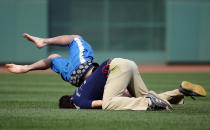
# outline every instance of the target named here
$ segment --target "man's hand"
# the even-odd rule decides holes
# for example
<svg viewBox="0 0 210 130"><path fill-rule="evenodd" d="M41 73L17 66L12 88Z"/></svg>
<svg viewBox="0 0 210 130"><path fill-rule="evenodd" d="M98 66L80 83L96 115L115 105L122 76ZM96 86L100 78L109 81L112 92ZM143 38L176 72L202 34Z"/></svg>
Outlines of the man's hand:
<svg viewBox="0 0 210 130"><path fill-rule="evenodd" d="M102 100L94 100L92 103L92 108L94 109L98 108L102 108Z"/></svg>

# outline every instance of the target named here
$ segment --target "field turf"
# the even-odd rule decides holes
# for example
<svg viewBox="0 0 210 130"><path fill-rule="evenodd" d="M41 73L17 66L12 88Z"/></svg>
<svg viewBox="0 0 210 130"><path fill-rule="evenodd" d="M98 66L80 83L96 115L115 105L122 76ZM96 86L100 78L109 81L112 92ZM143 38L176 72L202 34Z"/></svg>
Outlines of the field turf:
<svg viewBox="0 0 210 130"><path fill-rule="evenodd" d="M92 110L74 110L58 109L58 99L63 95L73 93L75 87L71 87L68 83L63 82L59 76L55 74L34 74L31 73L27 74L18 75L12 74L0 74L0 130L13 129L18 129L22 130L27 129L56 129L89 130L114 130L116 129L123 130L158 129L175 130L179 129L181 130L190 129L188 130L210 129L210 73L183 73L149 74L141 74L148 88L157 92L161 92L177 88L182 80L185 80L200 84L204 86L207 92L207 97L203 98L197 98L193 100L189 97L185 97L185 105L173 105L173 112L163 111L114 111Z"/></svg>

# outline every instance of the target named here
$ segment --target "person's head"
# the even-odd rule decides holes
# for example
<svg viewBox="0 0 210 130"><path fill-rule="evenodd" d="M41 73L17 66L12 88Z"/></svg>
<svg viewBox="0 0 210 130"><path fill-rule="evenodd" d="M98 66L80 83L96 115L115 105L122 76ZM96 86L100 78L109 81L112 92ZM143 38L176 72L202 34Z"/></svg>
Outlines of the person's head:
<svg viewBox="0 0 210 130"><path fill-rule="evenodd" d="M66 108L75 109L76 108L74 104L73 103L72 99L72 95L66 95L62 96L59 100L59 108Z"/></svg>

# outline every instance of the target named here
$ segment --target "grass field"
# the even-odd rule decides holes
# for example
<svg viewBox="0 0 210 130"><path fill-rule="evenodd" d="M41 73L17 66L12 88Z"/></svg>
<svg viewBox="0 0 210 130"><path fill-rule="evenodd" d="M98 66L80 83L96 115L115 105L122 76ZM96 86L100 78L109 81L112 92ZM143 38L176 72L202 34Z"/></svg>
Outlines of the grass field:
<svg viewBox="0 0 210 130"><path fill-rule="evenodd" d="M73 92L75 88L64 82L62 80L57 74L24 74L20 75L10 74L0 74L0 130L13 129L22 129L20 130L29 129L66 129L79 130L83 129L88 130L113 130L117 129L121 130L156 129L164 129L168 130L177 129L183 130L184 129L195 130L202 129L210 129L210 96L208 95L210 92L210 73L176 73L154 74L146 74L145 72L142 76L148 88L153 90L159 93L165 91L177 88L182 80L187 80L196 83L202 84L205 88L207 92L207 97L203 98L197 98L197 100L193 100L189 97L185 97L185 105L173 105L174 109L173 112L163 111L114 111L92 110L70 110L58 109L58 100L62 95L74 93Z"/></svg>

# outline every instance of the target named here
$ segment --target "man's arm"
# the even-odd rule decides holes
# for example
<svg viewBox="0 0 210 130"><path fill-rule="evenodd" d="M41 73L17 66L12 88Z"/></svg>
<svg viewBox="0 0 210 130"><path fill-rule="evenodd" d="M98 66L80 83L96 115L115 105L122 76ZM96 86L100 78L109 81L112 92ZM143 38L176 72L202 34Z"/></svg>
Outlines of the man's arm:
<svg viewBox="0 0 210 130"><path fill-rule="evenodd" d="M102 108L102 100L95 100L93 101L92 102L92 107L93 109L98 108Z"/></svg>
<svg viewBox="0 0 210 130"><path fill-rule="evenodd" d="M92 107L93 109L98 108L102 108L102 100L95 100L93 101L92 102ZM130 92L129 94L128 90L126 90L123 95L123 96L130 97L131 97Z"/></svg>

